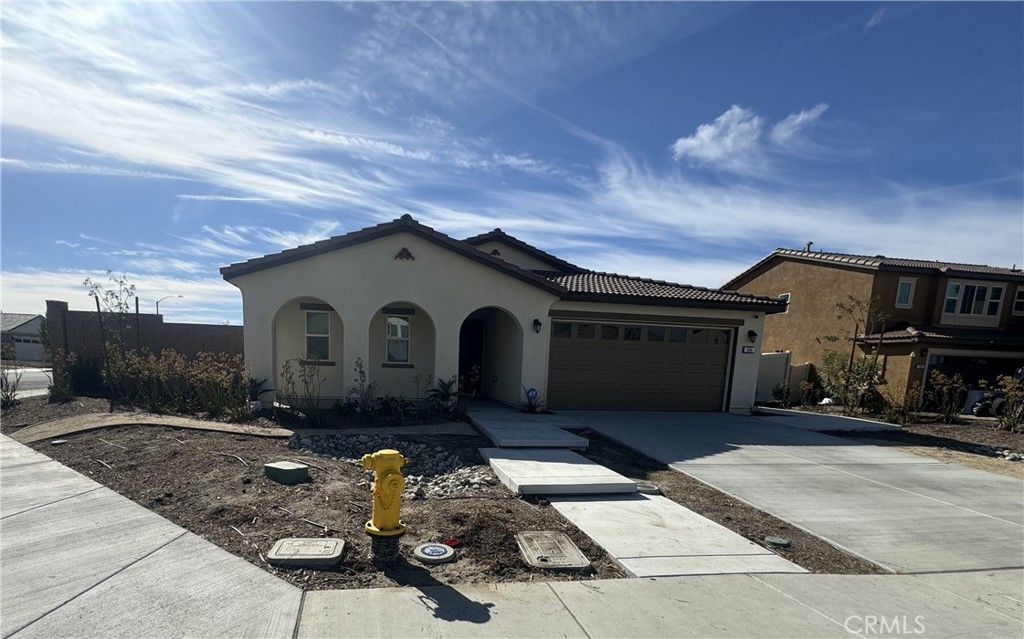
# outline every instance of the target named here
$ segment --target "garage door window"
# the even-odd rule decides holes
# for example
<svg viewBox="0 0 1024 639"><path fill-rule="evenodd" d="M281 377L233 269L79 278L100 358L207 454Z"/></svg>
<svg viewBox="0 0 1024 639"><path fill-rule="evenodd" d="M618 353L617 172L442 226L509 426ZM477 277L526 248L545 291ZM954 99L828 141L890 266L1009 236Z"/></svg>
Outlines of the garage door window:
<svg viewBox="0 0 1024 639"><path fill-rule="evenodd" d="M640 341L641 338L642 328L641 326L625 326L623 329L623 341Z"/></svg>
<svg viewBox="0 0 1024 639"><path fill-rule="evenodd" d="M571 338L572 334L572 323L555 322L553 328L553 338L564 339Z"/></svg>
<svg viewBox="0 0 1024 639"><path fill-rule="evenodd" d="M671 328L669 332L669 342L676 343L685 343L687 340L687 329L683 328Z"/></svg>
<svg viewBox="0 0 1024 639"><path fill-rule="evenodd" d="M593 339L595 336L595 325L588 323L581 323L576 325L577 329L576 337L579 339Z"/></svg>
<svg viewBox="0 0 1024 639"><path fill-rule="evenodd" d="M659 326L647 326L647 341L652 342L660 342L664 341L665 335L665 327Z"/></svg>
<svg viewBox="0 0 1024 639"><path fill-rule="evenodd" d="M603 325L601 328L601 340L619 340L619 327L612 325Z"/></svg>

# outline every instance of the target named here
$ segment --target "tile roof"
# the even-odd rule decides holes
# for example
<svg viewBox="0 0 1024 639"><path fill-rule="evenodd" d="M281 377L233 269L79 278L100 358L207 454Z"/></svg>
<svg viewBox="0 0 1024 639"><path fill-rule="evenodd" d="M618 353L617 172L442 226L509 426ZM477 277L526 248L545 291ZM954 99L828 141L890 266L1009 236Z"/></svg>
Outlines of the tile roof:
<svg viewBox="0 0 1024 639"><path fill-rule="evenodd" d="M678 284L650 279L589 271L568 263L514 238L497 229L462 241L456 240L416 221L408 214L398 219L299 247L233 264L220 268L222 276L229 281L237 277L401 232L413 234L528 283L548 291L563 299L676 306L703 306L762 311L768 313L783 312L787 303L775 298ZM499 239L541 257L543 261L563 270L541 271L527 270L478 249L475 245L493 239Z"/></svg>
<svg viewBox="0 0 1024 639"><path fill-rule="evenodd" d="M869 256L839 253L778 248L774 254L849 264L868 266L873 268L884 267L916 269L927 269L997 275L1024 276L1022 269L931 260L923 260L889 257L881 255Z"/></svg>
<svg viewBox="0 0 1024 639"><path fill-rule="evenodd" d="M0 316L0 331L6 332L11 331L28 322L41 316L37 314L9 313L2 313Z"/></svg>
<svg viewBox="0 0 1024 639"><path fill-rule="evenodd" d="M767 264L771 260L777 258L791 258L804 261L839 264L872 270L882 270L897 271L901 270L922 271L930 271L940 274L955 274L998 277L1004 279L1024 280L1024 269L940 261L890 257L882 255L871 256L831 252L778 248L724 285L728 288L736 287L737 283Z"/></svg>
<svg viewBox="0 0 1024 639"><path fill-rule="evenodd" d="M537 258L541 261L548 263L556 269L563 272L581 272L585 270L577 266L518 239L506 233L499 228L495 228L491 231L467 238L461 241L474 247L490 241L501 241Z"/></svg>
<svg viewBox="0 0 1024 639"><path fill-rule="evenodd" d="M575 295L606 298L611 302L617 298L649 298L655 300L675 300L714 304L731 304L767 306L777 307L779 311L784 310L786 305L784 301L766 296L755 295L679 284L663 281L610 273L594 272L570 273L544 272L540 274L568 289L570 298Z"/></svg>
<svg viewBox="0 0 1024 639"><path fill-rule="evenodd" d="M880 339L884 343L907 343L939 341L977 343L1024 343L1024 330L979 329L971 328L924 326L917 327L910 326L901 329L865 335L859 335L855 340L860 343L877 343Z"/></svg>

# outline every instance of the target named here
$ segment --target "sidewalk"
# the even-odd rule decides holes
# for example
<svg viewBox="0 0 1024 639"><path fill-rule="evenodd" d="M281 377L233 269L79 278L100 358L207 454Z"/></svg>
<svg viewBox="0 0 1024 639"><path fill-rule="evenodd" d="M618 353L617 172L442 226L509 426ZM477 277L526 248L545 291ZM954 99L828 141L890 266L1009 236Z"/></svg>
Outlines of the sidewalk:
<svg viewBox="0 0 1024 639"><path fill-rule="evenodd" d="M302 637L834 637L912 634L921 637L1022 637L1021 586L1024 576L1020 570L910 576L732 575L544 583L540 582L313 592L304 593L70 469L0 435L0 579L0 637ZM878 633L881 618L891 631Z"/></svg>

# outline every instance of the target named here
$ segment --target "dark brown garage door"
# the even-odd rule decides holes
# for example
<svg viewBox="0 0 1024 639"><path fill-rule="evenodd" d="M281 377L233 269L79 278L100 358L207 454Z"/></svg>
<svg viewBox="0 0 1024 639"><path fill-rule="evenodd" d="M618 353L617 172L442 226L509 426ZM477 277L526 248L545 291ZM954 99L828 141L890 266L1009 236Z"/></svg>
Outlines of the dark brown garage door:
<svg viewBox="0 0 1024 639"><path fill-rule="evenodd" d="M592 322L554 321L552 328L549 368L548 404L551 408L576 409L666 410L718 411L722 409L727 379L731 330L713 328Z"/></svg>

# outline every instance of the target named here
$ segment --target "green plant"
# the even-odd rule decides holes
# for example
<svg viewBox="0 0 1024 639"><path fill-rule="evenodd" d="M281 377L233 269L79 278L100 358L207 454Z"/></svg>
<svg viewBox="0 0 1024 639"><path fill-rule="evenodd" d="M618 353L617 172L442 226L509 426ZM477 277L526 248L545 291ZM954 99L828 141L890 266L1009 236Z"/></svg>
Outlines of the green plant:
<svg viewBox="0 0 1024 639"><path fill-rule="evenodd" d="M356 374L356 386L352 389L355 395L354 399L357 406L357 410L367 421L371 420L376 407L376 402L375 398L377 391L377 383L368 381L362 358L356 358L353 370Z"/></svg>
<svg viewBox="0 0 1024 639"><path fill-rule="evenodd" d="M456 417L458 413L458 402L459 396L457 375L446 380L438 379L435 387L431 388L426 391L426 397L431 403L441 416L447 419L452 419Z"/></svg>
<svg viewBox="0 0 1024 639"><path fill-rule="evenodd" d="M818 372L823 388L828 396L839 399L842 403L844 414L850 415L855 413L861 402L861 398L875 386L882 383L881 369L875 357L852 357L848 359L846 355L827 348L823 350L823 362Z"/></svg>
<svg viewBox="0 0 1024 639"><path fill-rule="evenodd" d="M406 407L412 405L401 396L396 396L388 394L381 398L378 403L378 415L383 423L388 426L401 426L404 424L405 412Z"/></svg>
<svg viewBox="0 0 1024 639"><path fill-rule="evenodd" d="M1003 375L998 377L998 387L1004 395L1004 402L1001 409L996 414L996 421L999 429L1014 432L1024 431L1024 382L1016 376Z"/></svg>
<svg viewBox="0 0 1024 639"><path fill-rule="evenodd" d="M7 409L16 405L19 401L17 397L17 392L22 376L22 370L4 366L0 367L0 408Z"/></svg>
<svg viewBox="0 0 1024 639"><path fill-rule="evenodd" d="M895 424L907 425L919 422L917 411L921 403L922 391L920 382L915 382L907 389L898 388L887 385L879 388L883 404L881 412L884 421Z"/></svg>
<svg viewBox="0 0 1024 639"><path fill-rule="evenodd" d="M420 388L422 384L424 390L428 389L432 383L432 375L428 373L427 375L418 374L414 376L413 380L415 384L416 388L416 398L420 397Z"/></svg>
<svg viewBox="0 0 1024 639"><path fill-rule="evenodd" d="M773 387L771 393L773 398L781 408L788 408L792 405L791 398L791 390L788 381L783 380Z"/></svg>
<svg viewBox="0 0 1024 639"><path fill-rule="evenodd" d="M319 366L316 362L298 358L294 358L286 361L282 367L282 391L285 401L289 407L301 414L307 424L312 427L320 426L323 422L323 415L320 409L322 384L326 380L320 376ZM293 367L293 361L298 366L297 374Z"/></svg>
<svg viewBox="0 0 1024 639"><path fill-rule="evenodd" d="M805 409L816 409L817 407L818 394L817 387L813 382L804 380L799 383L801 406Z"/></svg>
<svg viewBox="0 0 1024 639"><path fill-rule="evenodd" d="M254 377L249 377L248 382L248 397L250 401L259 401L261 396L272 391L273 390L265 387L268 380L265 378L261 380Z"/></svg>
<svg viewBox="0 0 1024 639"><path fill-rule="evenodd" d="M73 375L74 364L77 358L76 353L67 353L62 349L54 349L51 354L51 383L48 387L48 400L52 403L66 403L74 399L75 395Z"/></svg>
<svg viewBox="0 0 1024 639"><path fill-rule="evenodd" d="M962 377L959 373L949 376L936 369L931 372L930 378L931 386L929 398L938 413L939 417L944 423L951 424L958 423L961 408L965 401L967 389Z"/></svg>
<svg viewBox="0 0 1024 639"><path fill-rule="evenodd" d="M12 342L4 341L0 344L0 360L2 360L14 362L17 358L16 350L14 345Z"/></svg>

